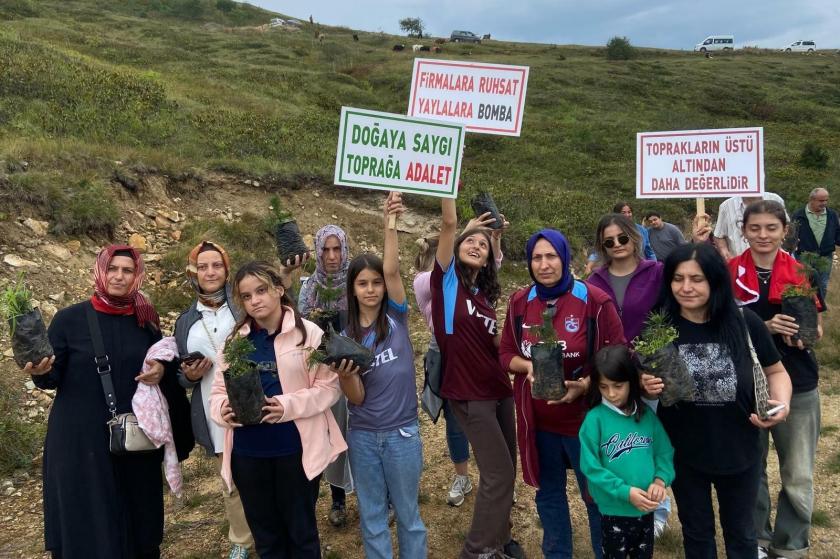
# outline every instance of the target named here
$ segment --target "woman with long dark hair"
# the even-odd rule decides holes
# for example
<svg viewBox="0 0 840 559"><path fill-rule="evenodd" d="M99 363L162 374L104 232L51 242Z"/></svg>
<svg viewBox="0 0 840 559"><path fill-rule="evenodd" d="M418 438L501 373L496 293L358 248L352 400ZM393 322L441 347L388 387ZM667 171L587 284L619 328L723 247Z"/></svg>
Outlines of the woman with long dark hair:
<svg viewBox="0 0 840 559"><path fill-rule="evenodd" d="M760 374L754 367L761 367L768 383L771 406L789 403L791 391L790 381L769 333L760 318L748 309L741 313L735 303L726 265L713 247L706 244L688 244L674 249L665 262L660 303L679 334L675 343L695 384L693 401L658 407L657 412L675 449L674 462L676 477L672 486L682 526L685 555L689 559L716 558L712 485L716 491L727 558L756 559L756 536L753 521L761 462L759 442L760 430L785 421L787 407L764 421L756 413L754 374ZM658 397L664 386L661 379L643 373L642 378L648 397ZM750 345L754 347L758 363L753 362Z"/></svg>
<svg viewBox="0 0 840 559"><path fill-rule="evenodd" d="M479 466L480 482L475 501L472 523L460 554L461 559L476 559L494 553L523 556L518 543L511 539L510 514L513 501L516 455L514 408L510 380L498 360L498 336L495 306L501 291L498 281L490 233L482 229L467 230L457 237L457 216L455 200L443 197L441 231L431 280L434 335L441 352L443 371L442 397L448 400L459 423L466 434Z"/></svg>
<svg viewBox="0 0 840 559"><path fill-rule="evenodd" d="M330 409L340 395L338 379L328 366L309 364L310 353L320 345L322 331L313 323L301 318L284 288L279 271L266 261L252 261L238 269L233 282L234 298L243 315L237 322L232 335L248 337L256 348L247 358L257 363L266 400L260 424L243 426L239 423L229 403L223 374L217 374L213 383L210 404L211 418L226 429L221 475L231 489L233 480L239 490L244 511L254 539L256 552L263 559L276 559L289 557L320 558L321 552L315 510L320 476L329 463L347 448ZM227 368L223 362L220 373Z"/></svg>
<svg viewBox="0 0 840 559"><path fill-rule="evenodd" d="M809 287L807 275L802 265L780 247L788 230L787 216L782 205L772 200L753 202L744 210L743 233L750 247L745 252L729 261L735 297L738 303L752 310L765 322L792 382L793 389L787 420L760 433L763 456L757 506L755 510L755 527L758 533L759 555L764 557L769 551L778 556L794 558L807 556L813 504L813 474L820 427L819 369L815 353L795 337L799 328L794 318L782 313L781 298L783 290L789 286ZM781 489L779 493L774 526L770 523L771 503L766 470L766 463L771 433L780 465ZM818 324L818 336L822 333Z"/></svg>
<svg viewBox="0 0 840 559"><path fill-rule="evenodd" d="M423 463L415 384L414 354L408 329L408 305L399 267L399 250L396 228L388 227L389 217L398 217L404 210L400 193L390 193L384 204L384 259L369 253L357 256L350 263L346 285L348 311L346 335L371 349L376 357L369 370L361 370L351 361L336 367L343 390L349 400L348 452L357 491L365 557L386 559L394 556L388 527L388 505L390 500L396 513L399 556L405 559L424 559L427 553L426 529L420 517L418 498Z"/></svg>

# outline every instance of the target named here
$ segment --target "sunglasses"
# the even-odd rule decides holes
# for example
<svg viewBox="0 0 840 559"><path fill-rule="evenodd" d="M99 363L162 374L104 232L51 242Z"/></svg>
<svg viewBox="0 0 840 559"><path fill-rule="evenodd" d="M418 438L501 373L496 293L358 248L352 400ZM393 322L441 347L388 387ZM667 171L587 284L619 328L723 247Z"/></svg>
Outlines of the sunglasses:
<svg viewBox="0 0 840 559"><path fill-rule="evenodd" d="M603 241L602 245L606 248L611 249L618 245L623 246L627 244L630 240L629 236L625 234L622 234L614 238L609 238Z"/></svg>

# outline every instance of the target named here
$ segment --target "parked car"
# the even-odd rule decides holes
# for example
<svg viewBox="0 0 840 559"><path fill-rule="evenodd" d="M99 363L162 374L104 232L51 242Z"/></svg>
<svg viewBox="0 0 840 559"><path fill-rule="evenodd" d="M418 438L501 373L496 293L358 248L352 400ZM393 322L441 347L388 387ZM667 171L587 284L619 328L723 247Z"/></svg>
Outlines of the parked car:
<svg viewBox="0 0 840 559"><path fill-rule="evenodd" d="M796 41L781 50L787 52L812 52L816 50L816 46L814 41L801 41Z"/></svg>
<svg viewBox="0 0 840 559"><path fill-rule="evenodd" d="M464 42L481 43L481 38L475 34L469 31L460 31L456 30L451 33L450 40L452 42Z"/></svg>
<svg viewBox="0 0 840 559"><path fill-rule="evenodd" d="M713 35L707 37L702 43L698 44L694 47L694 51L705 52L709 51L732 50L734 49L734 35Z"/></svg>

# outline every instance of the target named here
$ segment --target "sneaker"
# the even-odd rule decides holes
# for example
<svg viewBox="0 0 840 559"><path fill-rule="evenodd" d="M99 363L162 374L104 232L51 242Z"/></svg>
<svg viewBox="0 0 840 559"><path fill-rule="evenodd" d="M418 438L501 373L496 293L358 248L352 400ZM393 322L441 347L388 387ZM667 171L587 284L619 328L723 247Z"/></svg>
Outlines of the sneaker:
<svg viewBox="0 0 840 559"><path fill-rule="evenodd" d="M249 553L247 547L237 544L232 544L228 558L229 559L248 559Z"/></svg>
<svg viewBox="0 0 840 559"><path fill-rule="evenodd" d="M768 550L764 547L759 545L757 549L757 555L758 559L768 559L769 555Z"/></svg>
<svg viewBox="0 0 840 559"><path fill-rule="evenodd" d="M511 559L526 559L524 551L516 540L511 539L508 543L504 545L503 550L505 556Z"/></svg>
<svg viewBox="0 0 840 559"><path fill-rule="evenodd" d="M666 521L659 519L654 519L654 538L657 539L661 537L668 527L668 525Z"/></svg>
<svg viewBox="0 0 840 559"><path fill-rule="evenodd" d="M456 475L448 494L447 501L449 505L457 507L462 505L465 499L465 496L472 491L473 487L469 476Z"/></svg>
<svg viewBox="0 0 840 559"><path fill-rule="evenodd" d="M343 527L346 524L347 518L345 503L341 502L334 502L329 513L328 518L330 524L337 528Z"/></svg>

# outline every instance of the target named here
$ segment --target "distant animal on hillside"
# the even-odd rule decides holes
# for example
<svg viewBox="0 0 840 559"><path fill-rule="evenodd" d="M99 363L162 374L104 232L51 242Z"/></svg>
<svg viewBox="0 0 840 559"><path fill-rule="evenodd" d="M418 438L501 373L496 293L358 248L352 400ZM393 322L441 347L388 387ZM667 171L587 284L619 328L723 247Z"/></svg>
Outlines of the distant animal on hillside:
<svg viewBox="0 0 840 559"><path fill-rule="evenodd" d="M352 36L354 41L359 41L359 39L358 34L355 34L355 32Z"/></svg>
<svg viewBox="0 0 840 559"><path fill-rule="evenodd" d="M412 48L413 52L419 52L423 46L424 45L416 44L411 46L413 47Z"/></svg>
<svg viewBox="0 0 840 559"><path fill-rule="evenodd" d="M446 43L446 39L444 38L438 38L434 40L434 43L439 45L442 44Z"/></svg>
<svg viewBox="0 0 840 559"><path fill-rule="evenodd" d="M426 45L424 45L420 47L419 51L423 52L427 52L431 51L431 47Z"/></svg>
<svg viewBox="0 0 840 559"><path fill-rule="evenodd" d="M317 37L319 43L323 43L323 42L325 38L325 34L323 33L319 33Z"/></svg>
<svg viewBox="0 0 840 559"><path fill-rule="evenodd" d="M491 38L491 34L485 34L484 36L483 34L482 40L490 40Z"/></svg>
<svg viewBox="0 0 840 559"><path fill-rule="evenodd" d="M402 51L407 47L403 44L395 44L392 49L394 51Z"/></svg>
<svg viewBox="0 0 840 559"><path fill-rule="evenodd" d="M435 46L432 48L432 52L437 53L438 53L442 52L442 48L439 46Z"/></svg>

